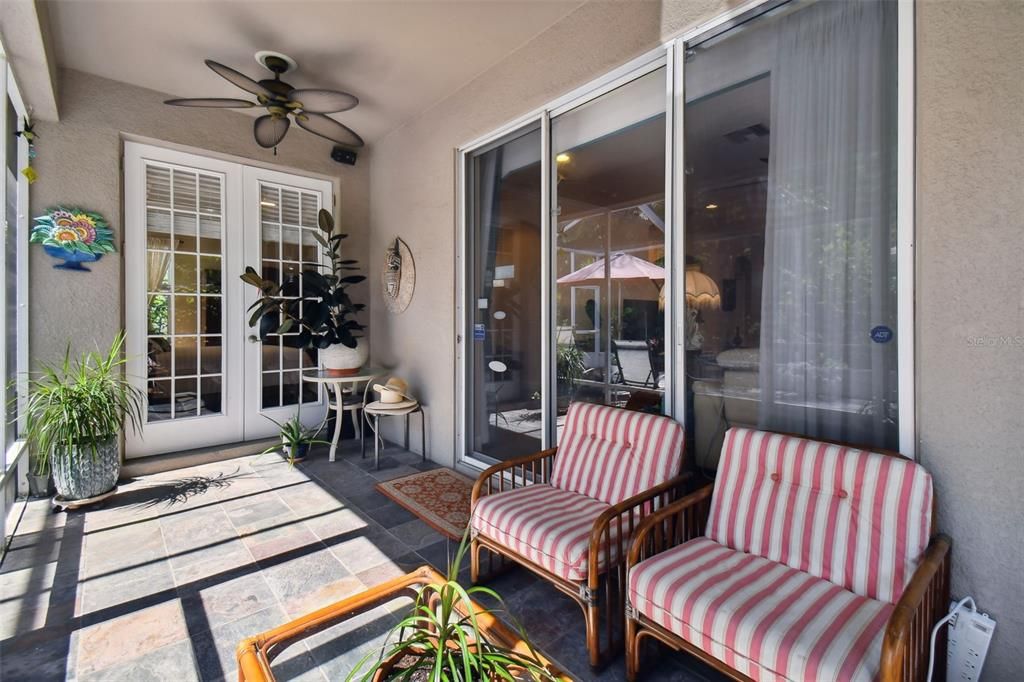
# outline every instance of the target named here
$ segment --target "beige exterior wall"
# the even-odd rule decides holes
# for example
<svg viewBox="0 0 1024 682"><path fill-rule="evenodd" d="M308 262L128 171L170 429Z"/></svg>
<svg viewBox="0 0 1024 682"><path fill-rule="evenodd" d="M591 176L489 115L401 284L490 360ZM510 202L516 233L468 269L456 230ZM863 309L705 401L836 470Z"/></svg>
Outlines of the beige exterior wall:
<svg viewBox="0 0 1024 682"><path fill-rule="evenodd" d="M917 17L917 187L917 403L921 462L935 475L939 528L953 537L953 588L956 595L972 594L999 623L983 680L997 682L1024 679L1024 536L1024 80L1024 4L1018 0L993 0L982 2L920 2ZM1010 337L1009 346L994 340Z"/></svg>
<svg viewBox="0 0 1024 682"><path fill-rule="evenodd" d="M116 332L124 326L123 295L123 200L119 167L122 154L122 134L136 135L303 172L330 176L337 185L341 225L353 237L345 243L353 255L365 263L368 226L369 160L361 157L355 167L341 166L328 158L332 143L296 129L279 148L278 156L257 146L252 137L252 118L234 111L175 109L161 103L170 96L76 71L61 71L59 86L61 119L59 123L37 122L37 156L34 165L40 177L31 187L31 216L39 215L55 204L73 205L102 213L114 229L119 252L90 265L91 274L54 269L54 261L37 246L30 247L30 344L32 361L58 359L69 340L74 350L87 350L108 345ZM369 298L364 284L356 300Z"/></svg>
<svg viewBox="0 0 1024 682"><path fill-rule="evenodd" d="M1024 4L1016 0L959 3L923 0L918 9L918 177L917 394L921 459L936 476L940 528L954 537L954 593L972 595L1000 622L985 679L997 681L1024 677L1024 665L1012 650L1024 639L1024 501L1024 447L1024 345L973 347L970 337L1024 337L1024 223L1021 218L1024 169L1024 91L1019 74L1024 67ZM428 406L428 452L434 460L451 465L454 459L455 165L455 148L618 66L685 28L715 17L729 2L609 3L594 0L585 5L466 86L376 145L371 173L371 272L376 272L386 244L397 235L408 241L417 262L417 291L409 310L397 317L386 312L373 288L374 359L403 373Z"/></svg>

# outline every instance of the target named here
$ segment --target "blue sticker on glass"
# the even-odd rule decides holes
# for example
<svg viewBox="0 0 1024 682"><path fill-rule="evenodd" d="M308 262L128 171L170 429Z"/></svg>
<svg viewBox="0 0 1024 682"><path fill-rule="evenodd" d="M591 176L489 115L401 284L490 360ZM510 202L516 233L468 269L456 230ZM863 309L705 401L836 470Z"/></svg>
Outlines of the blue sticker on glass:
<svg viewBox="0 0 1024 682"><path fill-rule="evenodd" d="M870 334L871 339L876 343L887 343L892 340L894 334L891 328L883 325L879 325L871 329Z"/></svg>
<svg viewBox="0 0 1024 682"><path fill-rule="evenodd" d="M474 324L474 341L481 341L485 339L485 333L486 329L485 324Z"/></svg>

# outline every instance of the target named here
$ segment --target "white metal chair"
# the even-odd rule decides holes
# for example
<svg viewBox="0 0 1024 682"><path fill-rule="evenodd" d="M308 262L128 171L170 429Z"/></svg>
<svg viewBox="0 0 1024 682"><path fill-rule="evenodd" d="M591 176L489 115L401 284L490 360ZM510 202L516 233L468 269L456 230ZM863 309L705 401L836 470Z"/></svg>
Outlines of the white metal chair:
<svg viewBox="0 0 1024 682"><path fill-rule="evenodd" d="M374 462L376 470L380 468L379 451L384 442L379 430L379 417L405 417L405 426L404 445L405 449L409 450L410 414L419 413L421 420L421 431L422 461L426 461L425 416L422 405L418 400L415 405L399 410L377 407L378 403L368 401L369 394L374 384L383 383L386 375L380 375L366 384L360 409L367 426L372 430L374 441ZM365 427L360 429L361 455L365 459Z"/></svg>

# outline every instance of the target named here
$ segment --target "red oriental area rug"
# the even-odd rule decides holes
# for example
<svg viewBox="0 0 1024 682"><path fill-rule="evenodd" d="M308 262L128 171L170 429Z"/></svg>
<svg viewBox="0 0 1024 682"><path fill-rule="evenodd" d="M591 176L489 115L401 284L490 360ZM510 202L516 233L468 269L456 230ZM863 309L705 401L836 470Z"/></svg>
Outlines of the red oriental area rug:
<svg viewBox="0 0 1024 682"><path fill-rule="evenodd" d="M375 484L376 490L417 516L434 529L453 539L461 539L469 520L473 480L449 469L439 468Z"/></svg>

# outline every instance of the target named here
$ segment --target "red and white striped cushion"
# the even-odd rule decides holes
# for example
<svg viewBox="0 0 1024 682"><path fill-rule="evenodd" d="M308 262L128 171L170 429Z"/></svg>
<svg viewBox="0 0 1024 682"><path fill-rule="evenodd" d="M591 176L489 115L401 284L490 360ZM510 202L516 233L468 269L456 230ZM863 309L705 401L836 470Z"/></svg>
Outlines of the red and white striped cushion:
<svg viewBox="0 0 1024 682"><path fill-rule="evenodd" d="M478 500L472 511L472 529L555 574L568 580L581 581L587 579L589 544L595 520L609 505L576 493L562 490L546 484L538 484L486 496ZM612 542L612 562L618 561L618 542ZM604 550L599 557L599 570L604 569ZM617 525L612 523L612 536L617 537Z"/></svg>
<svg viewBox="0 0 1024 682"><path fill-rule="evenodd" d="M764 557L829 581L859 595L892 603L897 602L929 542L933 486L929 473L910 460L790 436L735 427L726 434L712 501L706 536L728 547Z"/></svg>
<svg viewBox="0 0 1024 682"><path fill-rule="evenodd" d="M569 406L552 474L551 484L562 489L579 493L610 504L616 504L670 479L680 471L685 441L683 427L668 417L588 403L574 403Z"/></svg>
<svg viewBox="0 0 1024 682"><path fill-rule="evenodd" d="M732 550L706 538L698 538L648 559L629 570L629 601L641 614L759 682L856 682L876 680L879 672L881 646L885 628L893 605L854 594L830 582L761 557Z"/></svg>

